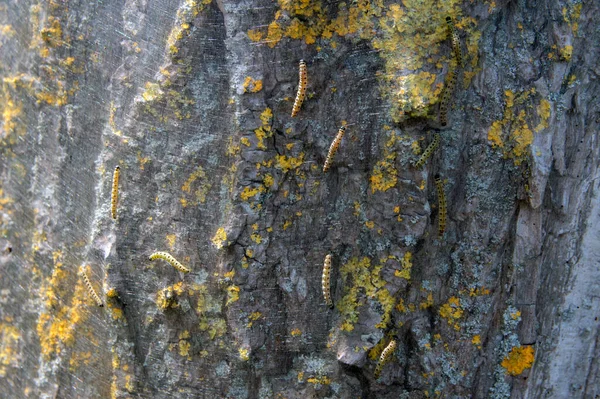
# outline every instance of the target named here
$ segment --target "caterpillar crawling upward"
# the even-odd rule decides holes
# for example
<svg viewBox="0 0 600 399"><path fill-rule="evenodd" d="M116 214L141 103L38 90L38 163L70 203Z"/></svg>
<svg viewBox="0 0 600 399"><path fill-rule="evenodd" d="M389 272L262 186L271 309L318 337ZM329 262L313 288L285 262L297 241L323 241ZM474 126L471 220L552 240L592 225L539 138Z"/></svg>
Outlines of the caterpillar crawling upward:
<svg viewBox="0 0 600 399"><path fill-rule="evenodd" d="M447 16L446 19L448 26L452 42L452 46L456 61L457 61L458 67L462 67L463 63L461 44L460 39L456 30L453 19L449 16Z"/></svg>
<svg viewBox="0 0 600 399"><path fill-rule="evenodd" d="M425 150L424 152L415 164L415 168L419 169L423 166L426 161L430 158L433 153L437 148L439 146L440 140L440 135L436 133L433 140Z"/></svg>
<svg viewBox="0 0 600 399"><path fill-rule="evenodd" d="M111 195L111 216L113 219L117 219L117 212L118 192L118 188L120 172L120 167L116 165L113 175L113 179Z"/></svg>
<svg viewBox="0 0 600 399"><path fill-rule="evenodd" d="M297 95L295 100L292 111L291 116L294 117L299 113L300 109L305 97L306 92L307 80L307 66L304 60L300 60L299 69L299 81Z"/></svg>
<svg viewBox="0 0 600 399"><path fill-rule="evenodd" d="M451 99L456 81L456 69L451 66L446 76L444 90L443 88L442 99L440 105L439 117L441 126L446 126L448 122L447 115L448 106L451 100Z"/></svg>
<svg viewBox="0 0 600 399"><path fill-rule="evenodd" d="M397 346L397 342L395 340L391 340L384 350L382 352L374 373L375 378L379 378L380 375L383 368L388 361L395 350Z"/></svg>
<svg viewBox="0 0 600 399"><path fill-rule="evenodd" d="M341 126L335 138L331 144L326 160L324 165L323 172L327 172L330 167L334 157L341 143L341 142L346 130L346 126Z"/></svg>
<svg viewBox="0 0 600 399"><path fill-rule="evenodd" d="M176 260L173 256L166 252L156 252L152 254L151 254L149 258L152 261L156 259L162 259L166 261L172 265L175 268L180 271L184 273L189 273L191 270L182 265L179 261Z"/></svg>
<svg viewBox="0 0 600 399"><path fill-rule="evenodd" d="M436 174L435 178L435 182L437 189L438 194L439 216L439 237L442 238L444 234L446 226L447 209L446 208L446 200L444 190L444 184L440 176Z"/></svg>
<svg viewBox="0 0 600 399"><path fill-rule="evenodd" d="M331 308L333 308L333 304L331 296L330 287L331 266L332 262L332 254L327 254L325 258L322 276L322 289L324 298L327 305Z"/></svg>
<svg viewBox="0 0 600 399"><path fill-rule="evenodd" d="M99 307L103 307L103 303L100 298L95 291L85 271L85 267L82 267L81 274L82 277L88 291L90 295L94 300Z"/></svg>

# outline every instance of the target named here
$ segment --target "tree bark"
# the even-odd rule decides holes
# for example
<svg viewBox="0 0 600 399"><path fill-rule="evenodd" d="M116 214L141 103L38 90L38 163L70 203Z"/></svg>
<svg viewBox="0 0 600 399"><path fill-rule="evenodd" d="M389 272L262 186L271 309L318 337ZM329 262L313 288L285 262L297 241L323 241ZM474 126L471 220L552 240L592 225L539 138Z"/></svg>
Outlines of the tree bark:
<svg viewBox="0 0 600 399"><path fill-rule="evenodd" d="M349 2L188 0L65 1L6 0L0 7L0 153L0 391L10 398L567 398L599 398L600 224L598 127L600 115L598 2L540 1L459 2L362 0ZM290 117L296 95L300 60L307 62L307 94L296 117ZM323 299L323 264L330 253L332 310ZM347 128L328 171L322 171L330 146L341 126ZM187 274L150 254L166 251L191 272ZM438 133L440 145L419 169L414 165ZM382 351L393 339L396 343L378 376L374 376ZM83 278L84 272L103 305L98 307ZM111 218L111 197L116 196L117 219ZM451 32L463 55L458 63ZM113 171L119 165L120 179L113 185ZM446 106L448 124L439 123Z"/></svg>

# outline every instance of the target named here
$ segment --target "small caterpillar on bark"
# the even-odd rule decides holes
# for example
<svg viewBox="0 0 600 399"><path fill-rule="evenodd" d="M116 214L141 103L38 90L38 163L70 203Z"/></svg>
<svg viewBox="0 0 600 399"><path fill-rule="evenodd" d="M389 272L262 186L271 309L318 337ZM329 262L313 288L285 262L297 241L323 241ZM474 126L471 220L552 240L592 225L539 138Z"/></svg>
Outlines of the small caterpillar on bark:
<svg viewBox="0 0 600 399"><path fill-rule="evenodd" d="M322 278L322 288L323 294L325 301L329 308L333 308L333 304L331 296L330 287L331 266L332 262L332 258L331 254L327 254L325 258L323 269Z"/></svg>
<svg viewBox="0 0 600 399"><path fill-rule="evenodd" d="M334 157L340 145L346 130L346 126L341 126L335 138L331 144L326 160L324 165L323 172L327 172L330 167Z"/></svg>
<svg viewBox="0 0 600 399"><path fill-rule="evenodd" d="M152 254L151 254L149 258L152 261L156 259L162 259L166 261L171 264L174 268L184 273L189 273L191 270L182 265L179 261L176 260L173 256L166 252L156 252Z"/></svg>
<svg viewBox="0 0 600 399"><path fill-rule="evenodd" d="M292 111L291 116L294 117L299 113L300 109L305 97L306 92L307 80L307 66L304 60L300 60L299 69L299 81L297 95L293 107Z"/></svg>
<svg viewBox="0 0 600 399"><path fill-rule="evenodd" d="M430 158L433 153L437 148L439 146L440 140L440 135L436 133L433 140L425 150L424 152L415 164L415 168L419 169L420 168L424 165L428 158Z"/></svg>
<svg viewBox="0 0 600 399"><path fill-rule="evenodd" d="M450 105L451 98L456 80L456 70L451 66L446 76L444 89L440 105L439 117L441 126L446 126L448 122L447 117L447 112L449 103Z"/></svg>
<svg viewBox="0 0 600 399"><path fill-rule="evenodd" d="M113 219L117 219L117 213L118 191L118 187L120 172L120 167L116 165L113 175L113 179L111 195L111 216Z"/></svg>
<svg viewBox="0 0 600 399"><path fill-rule="evenodd" d="M397 343L395 340L391 340L384 350L382 352L380 356L379 361L376 367L374 374L375 378L379 378L380 375L382 370L385 365L389 360L390 357L396 349Z"/></svg>
<svg viewBox="0 0 600 399"><path fill-rule="evenodd" d="M85 268L86 267L82 267L81 271L81 275L89 293L99 307L103 307L103 304L100 298L95 291L86 273Z"/></svg>
<svg viewBox="0 0 600 399"><path fill-rule="evenodd" d="M449 30L451 38L453 51L458 65L461 68L463 64L461 45L460 39L456 30L453 19L447 15L446 20Z"/></svg>
<svg viewBox="0 0 600 399"><path fill-rule="evenodd" d="M439 175L435 175L435 182L437 189L438 196L439 218L439 227L438 229L439 237L442 238L444 234L446 226L446 220L447 212L446 205L447 207L446 200L444 190L444 184Z"/></svg>

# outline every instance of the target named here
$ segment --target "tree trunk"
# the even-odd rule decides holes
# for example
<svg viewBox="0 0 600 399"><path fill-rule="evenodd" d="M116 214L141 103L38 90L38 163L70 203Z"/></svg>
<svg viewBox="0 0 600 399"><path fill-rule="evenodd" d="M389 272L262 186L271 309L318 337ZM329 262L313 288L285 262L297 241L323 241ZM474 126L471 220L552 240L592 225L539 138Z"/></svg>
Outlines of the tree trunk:
<svg viewBox="0 0 600 399"><path fill-rule="evenodd" d="M437 2L432 0L320 2L315 0L243 1L177 0L71 1L6 0L0 7L0 128L0 392L12 398L599 398L600 226L598 128L600 116L598 1ZM290 117L299 84L299 60L306 61L306 95L296 117ZM331 310L324 299L323 265L327 254L331 254ZM332 141L342 125L347 129L323 173ZM166 256L148 258L159 251L170 253L189 273L171 267ZM439 139L439 146L419 162L428 145Z"/></svg>

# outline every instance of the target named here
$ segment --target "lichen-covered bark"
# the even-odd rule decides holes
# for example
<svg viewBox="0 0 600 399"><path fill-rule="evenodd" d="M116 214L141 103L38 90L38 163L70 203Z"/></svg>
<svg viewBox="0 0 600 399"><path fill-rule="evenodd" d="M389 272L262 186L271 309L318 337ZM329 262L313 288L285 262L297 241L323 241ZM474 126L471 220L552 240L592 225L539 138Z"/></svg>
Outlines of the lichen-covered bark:
<svg viewBox="0 0 600 399"><path fill-rule="evenodd" d="M599 395L598 327L600 288L598 142L600 33L593 18L600 10L597 3L547 0L541 2L369 1L338 3L316 1L137 0L93 2L9 0L0 6L0 275L0 391L14 398L146 397L165 398L436 398L592 398ZM307 96L296 118L290 116L298 82L298 62L307 62ZM448 126L442 128L437 117L450 70L457 66L457 83L448 103ZM326 254L332 254L331 289L334 308L329 310L322 295L322 268ZM435 176L440 176L448 208L445 234L438 237L439 210ZM463 66L455 65L446 17L452 17L463 51ZM327 173L322 172L330 144L341 125L348 129ZM120 166L117 220L110 218L112 179L114 167ZM421 169L412 165L439 132L441 144ZM147 258L156 251L166 251L192 272L182 273L163 260ZM393 338L397 343L377 379L374 374L380 355ZM97 307L80 274L82 267L105 306Z"/></svg>

